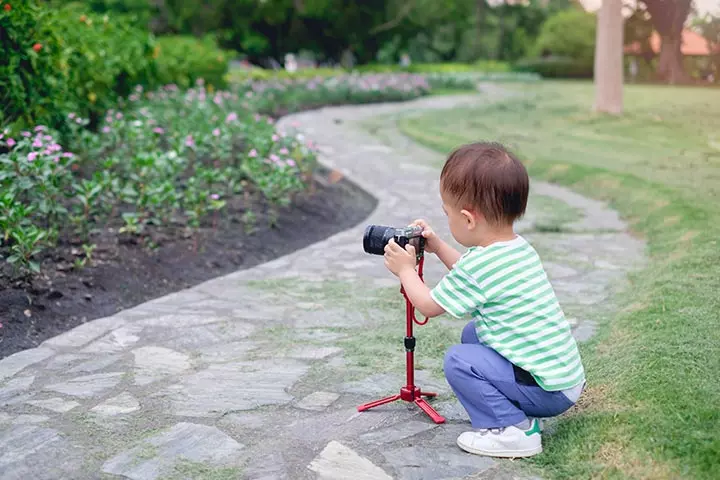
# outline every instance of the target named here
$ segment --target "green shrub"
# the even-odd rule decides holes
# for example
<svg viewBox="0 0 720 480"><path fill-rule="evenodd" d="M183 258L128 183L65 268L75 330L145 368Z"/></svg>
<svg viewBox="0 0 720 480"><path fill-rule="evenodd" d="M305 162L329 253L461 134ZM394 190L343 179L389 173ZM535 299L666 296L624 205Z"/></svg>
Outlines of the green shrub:
<svg viewBox="0 0 720 480"><path fill-rule="evenodd" d="M176 84L183 88L187 88L195 84L198 79L202 79L208 84L216 88L221 88L225 86L226 82L225 76L228 71L228 59L226 54L220 49L211 37L200 39L190 36L165 36L157 38L157 57L156 61L157 75L157 81L161 84Z"/></svg>
<svg viewBox="0 0 720 480"><path fill-rule="evenodd" d="M534 55L540 57L550 56L557 57L567 57L589 66L593 64L596 30L596 19L595 15L576 9L569 9L560 12L548 19L542 27L534 48Z"/></svg>
<svg viewBox="0 0 720 480"><path fill-rule="evenodd" d="M411 73L455 73L478 72L505 72L510 70L510 66L506 62L488 61L480 61L474 64L456 63L422 63L410 64L407 68L397 64L370 64L360 66L356 69L362 72L383 73L408 72Z"/></svg>
<svg viewBox="0 0 720 480"><path fill-rule="evenodd" d="M593 75L593 68L592 64L589 65L585 62L566 57L560 57L550 56L546 57L525 59L518 62L514 65L514 69L518 72L526 72L535 73L547 78L591 78Z"/></svg>
<svg viewBox="0 0 720 480"><path fill-rule="evenodd" d="M118 97L127 95L134 84L146 82L152 78L153 50L152 38L146 31L136 26L126 17L111 17L85 13L75 5L58 8L42 7L31 1L5 3L11 7L0 9L0 49L5 53L0 60L0 93L2 104L0 116L0 128L12 125L14 130L33 125L44 124L63 129L67 112L77 112L95 121L103 112L117 102Z"/></svg>

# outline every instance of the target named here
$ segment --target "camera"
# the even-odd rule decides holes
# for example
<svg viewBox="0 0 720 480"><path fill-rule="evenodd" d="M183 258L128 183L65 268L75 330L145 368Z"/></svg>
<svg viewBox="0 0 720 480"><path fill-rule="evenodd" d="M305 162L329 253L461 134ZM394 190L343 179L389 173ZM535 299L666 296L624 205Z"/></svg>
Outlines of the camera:
<svg viewBox="0 0 720 480"><path fill-rule="evenodd" d="M388 242L392 239L403 248L410 243L415 249L418 259L422 256L425 244L425 238L422 236L423 228L419 226L411 226L400 228L377 225L370 225L366 227L363 239L363 248L366 253L377 255L384 255L384 249Z"/></svg>

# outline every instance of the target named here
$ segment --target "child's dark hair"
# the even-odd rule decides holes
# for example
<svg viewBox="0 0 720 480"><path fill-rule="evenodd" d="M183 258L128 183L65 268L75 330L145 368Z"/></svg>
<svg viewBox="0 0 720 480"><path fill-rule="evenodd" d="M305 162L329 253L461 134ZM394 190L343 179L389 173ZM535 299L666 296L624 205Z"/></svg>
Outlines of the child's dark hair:
<svg viewBox="0 0 720 480"><path fill-rule="evenodd" d="M511 224L525 213L529 189L529 180L527 172L523 164L501 144L489 142L479 142L462 146L451 153L442 170L440 181L443 192L453 197L461 208L470 209L478 209L490 224Z"/></svg>

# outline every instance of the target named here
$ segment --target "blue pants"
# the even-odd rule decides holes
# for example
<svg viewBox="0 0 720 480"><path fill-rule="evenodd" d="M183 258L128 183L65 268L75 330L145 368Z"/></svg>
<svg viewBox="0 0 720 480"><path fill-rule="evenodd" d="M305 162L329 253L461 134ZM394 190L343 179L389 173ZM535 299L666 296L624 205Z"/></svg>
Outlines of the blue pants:
<svg viewBox="0 0 720 480"><path fill-rule="evenodd" d="M518 424L530 417L550 417L559 415L574 405L563 393L547 391L536 385L525 385L517 382L513 364L491 348L479 342L475 329L474 323L470 322L463 330L460 345L453 345L445 355L444 370L448 382L460 402L468 413L474 428L500 428Z"/></svg>

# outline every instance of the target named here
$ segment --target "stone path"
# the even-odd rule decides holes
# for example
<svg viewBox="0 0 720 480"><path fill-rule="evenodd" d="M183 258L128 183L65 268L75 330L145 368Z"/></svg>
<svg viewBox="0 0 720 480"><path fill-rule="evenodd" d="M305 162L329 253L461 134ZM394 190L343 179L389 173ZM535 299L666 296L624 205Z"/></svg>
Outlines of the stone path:
<svg viewBox="0 0 720 480"><path fill-rule="evenodd" d="M396 392L404 382L402 338L404 334L403 306L395 279L383 268L382 259L362 252L363 224L288 256L246 271L238 272L89 323L0 361L0 479L19 479L292 479L373 479L517 478L509 463L464 454L455 445L456 436L468 426L465 414L451 395L441 373L441 358L447 346L458 341L463 322L441 318L417 328L418 384L441 394L434 404L449 422L438 427L418 411L399 403L358 414L356 405ZM437 179L441 157L409 142L396 132L394 116L414 111L450 107L489 101L484 95L464 97L438 97L402 104L332 108L290 116L279 125L288 130L297 122L304 135L322 145L322 160L377 196L380 205L366 222L401 226L422 215L447 237L445 221L438 202ZM541 251L554 285L579 338L591 335L594 321L612 310L610 295L643 252L643 244L629 236L617 215L602 205L555 186L534 182L531 209L519 228ZM434 284L444 272L437 260L428 258L427 281Z"/></svg>

